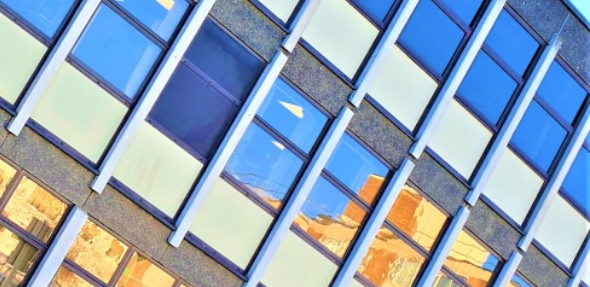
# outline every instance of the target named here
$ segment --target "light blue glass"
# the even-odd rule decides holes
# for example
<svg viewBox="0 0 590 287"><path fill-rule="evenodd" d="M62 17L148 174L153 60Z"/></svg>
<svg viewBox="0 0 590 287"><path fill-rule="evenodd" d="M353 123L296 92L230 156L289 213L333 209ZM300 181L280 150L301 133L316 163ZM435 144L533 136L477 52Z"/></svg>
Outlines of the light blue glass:
<svg viewBox="0 0 590 287"><path fill-rule="evenodd" d="M134 16L141 22L165 40L169 40L186 11L189 6L188 2L184 0L117 0L116 2L126 10L130 12Z"/></svg>
<svg viewBox="0 0 590 287"><path fill-rule="evenodd" d="M516 287L532 287L528 283L517 275L516 275L512 278L511 282L511 286Z"/></svg>
<svg viewBox="0 0 590 287"><path fill-rule="evenodd" d="M60 26L68 12L71 8L75 0L39 0L35 1L13 0L0 0L0 2L6 5L16 12L17 14L25 19L47 36L52 38L57 30Z"/></svg>
<svg viewBox="0 0 590 287"><path fill-rule="evenodd" d="M553 62L537 91L537 94L562 116L567 121L572 124L586 96L586 92L557 62Z"/></svg>
<svg viewBox="0 0 590 287"><path fill-rule="evenodd" d="M566 194L566 197L574 203L578 209L583 212L586 216L590 217L590 151L585 148L582 148L571 167L565 180L562 187L562 191Z"/></svg>
<svg viewBox="0 0 590 287"><path fill-rule="evenodd" d="M260 108L258 112L259 116L268 123L276 130L295 144L305 152L309 152L317 140L327 121L327 117L305 99L298 94L295 90L282 80L278 78L265 101Z"/></svg>
<svg viewBox="0 0 590 287"><path fill-rule="evenodd" d="M73 50L73 55L105 79L111 84L131 98L135 96L161 52L161 48L132 26L112 10L103 4L101 5Z"/></svg>

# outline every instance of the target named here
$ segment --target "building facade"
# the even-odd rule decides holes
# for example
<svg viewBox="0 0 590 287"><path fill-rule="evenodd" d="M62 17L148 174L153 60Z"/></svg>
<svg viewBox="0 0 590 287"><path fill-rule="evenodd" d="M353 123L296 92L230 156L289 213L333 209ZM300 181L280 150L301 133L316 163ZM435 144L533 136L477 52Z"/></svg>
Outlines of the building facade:
<svg viewBox="0 0 590 287"><path fill-rule="evenodd" d="M0 0L0 237L0 286L244 286L248 287L379 286L590 286L590 25L560 0L299 0Z"/></svg>

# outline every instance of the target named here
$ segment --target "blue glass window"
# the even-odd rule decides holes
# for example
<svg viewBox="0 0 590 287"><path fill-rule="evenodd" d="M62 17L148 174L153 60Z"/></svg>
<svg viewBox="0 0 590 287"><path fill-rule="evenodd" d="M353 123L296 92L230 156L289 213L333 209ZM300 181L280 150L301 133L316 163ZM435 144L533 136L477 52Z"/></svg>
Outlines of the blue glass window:
<svg viewBox="0 0 590 287"><path fill-rule="evenodd" d="M562 116L567 121L571 124L574 120L583 102L586 95L586 91L556 62L553 62L541 84L537 92L538 96L546 102Z"/></svg>
<svg viewBox="0 0 590 287"><path fill-rule="evenodd" d="M134 16L141 22L164 39L168 40L174 31L183 16L189 5L185 0L168 0L164 1L160 0L118 0L117 3Z"/></svg>
<svg viewBox="0 0 590 287"><path fill-rule="evenodd" d="M180 139L187 145L206 158L210 157L213 149L231 122L238 109L229 99L221 94L212 86L184 65L180 64L152 110L150 115L153 120Z"/></svg>
<svg viewBox="0 0 590 287"><path fill-rule="evenodd" d="M101 5L73 50L73 55L105 79L111 84L131 98L135 96L161 52L161 48L151 41L144 35L112 10L103 4Z"/></svg>
<svg viewBox="0 0 590 287"><path fill-rule="evenodd" d="M380 190L382 184L388 172L388 168L374 156L351 137L345 133L326 166L326 170L337 179L352 191L359 195L366 203L371 204Z"/></svg>
<svg viewBox="0 0 590 287"><path fill-rule="evenodd" d="M367 13L378 20L383 21L387 15L391 7L395 0L381 0L377 1L373 0L355 0L355 3Z"/></svg>
<svg viewBox="0 0 590 287"><path fill-rule="evenodd" d="M509 286L512 287L531 287L530 283L529 285L524 279L523 280L520 276L516 275L512 278L511 282Z"/></svg>
<svg viewBox="0 0 590 287"><path fill-rule="evenodd" d="M551 165L564 140L567 133L559 123L548 114L536 101L532 101L523 118L515 132L512 139L512 143L523 153L529 157L536 165L544 171L547 171Z"/></svg>
<svg viewBox="0 0 590 287"><path fill-rule="evenodd" d="M506 11L502 11L486 40L486 44L518 74L523 75L530 63L535 53L540 46L531 35L511 16Z"/></svg>
<svg viewBox="0 0 590 287"><path fill-rule="evenodd" d="M399 41L413 53L417 58L423 62L434 72L439 75L442 75L463 37L464 33L438 6L431 1L420 1L414 12L401 35Z"/></svg>
<svg viewBox="0 0 590 287"><path fill-rule="evenodd" d="M482 0L471 0L467 1L461 0L439 0L442 2L454 12L465 24L470 25L481 4Z"/></svg>
<svg viewBox="0 0 590 287"><path fill-rule="evenodd" d="M185 55L186 58L196 65L215 81L236 98L240 99L244 99L248 94L258 77L264 67L263 62L257 58L210 20L206 20L201 28L198 35L189 48Z"/></svg>
<svg viewBox="0 0 590 287"><path fill-rule="evenodd" d="M12 0L0 0L0 2L5 4L51 39L60 26L73 4L75 0L56 0L34 1Z"/></svg>
<svg viewBox="0 0 590 287"><path fill-rule="evenodd" d="M226 166L226 171L249 188L256 193L266 202L272 206L277 207L283 199L292 185L302 166L303 162L281 143L263 130L255 124L251 124L245 133L241 141Z"/></svg>
<svg viewBox="0 0 590 287"><path fill-rule="evenodd" d="M459 94L468 104L494 126L504 110L514 91L517 85L515 81L502 69L484 52L480 51L462 83L459 89Z"/></svg>
<svg viewBox="0 0 590 287"><path fill-rule="evenodd" d="M584 148L582 148L575 160L563 184L562 189L565 193L568 199L570 199L584 213L588 216L590 216L590 151Z"/></svg>
<svg viewBox="0 0 590 287"><path fill-rule="evenodd" d="M300 96L295 90L282 80L278 79L269 93L265 101L259 109L258 114L263 120L267 122L276 130L294 143L305 152L309 152L317 140L327 121L327 117L305 99Z"/></svg>

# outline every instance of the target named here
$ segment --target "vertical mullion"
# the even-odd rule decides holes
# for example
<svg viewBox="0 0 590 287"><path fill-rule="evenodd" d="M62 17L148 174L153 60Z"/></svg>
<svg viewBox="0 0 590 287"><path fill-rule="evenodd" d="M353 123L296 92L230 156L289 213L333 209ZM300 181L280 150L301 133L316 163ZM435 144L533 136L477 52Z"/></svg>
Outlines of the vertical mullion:
<svg viewBox="0 0 590 287"><path fill-rule="evenodd" d="M579 286L582 280L587 273L590 272L590 233L588 233L586 240L581 252L579 254L578 259L575 265L572 270L574 275L568 283L567 287L575 287Z"/></svg>

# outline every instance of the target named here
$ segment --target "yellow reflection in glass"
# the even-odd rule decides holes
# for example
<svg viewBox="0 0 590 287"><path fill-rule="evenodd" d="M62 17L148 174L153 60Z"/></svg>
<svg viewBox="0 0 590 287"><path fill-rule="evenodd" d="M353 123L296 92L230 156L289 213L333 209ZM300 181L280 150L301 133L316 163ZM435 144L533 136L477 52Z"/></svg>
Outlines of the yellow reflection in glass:
<svg viewBox="0 0 590 287"><path fill-rule="evenodd" d="M467 233L465 231L461 231L449 254L444 263L449 269L463 279L470 286L486 286L489 281L498 262L498 260L483 246Z"/></svg>
<svg viewBox="0 0 590 287"><path fill-rule="evenodd" d="M175 284L175 279L158 267L153 264L146 258L136 253L134 253L131 259L123 272L123 273L118 281L116 286L125 287L171 287Z"/></svg>
<svg viewBox="0 0 590 287"><path fill-rule="evenodd" d="M42 241L47 242L61 220L67 208L66 204L52 195L37 184L24 176L10 199L2 213L6 217Z"/></svg>
<svg viewBox="0 0 590 287"><path fill-rule="evenodd" d="M0 287L8 286L6 287L20 286L30 269L30 268L38 255L38 250L23 241L13 233L1 226L0 227Z"/></svg>
<svg viewBox="0 0 590 287"><path fill-rule="evenodd" d="M460 285L459 285L454 282L443 273L441 272L439 272L435 278L434 282L432 286L435 287L460 287Z"/></svg>
<svg viewBox="0 0 590 287"><path fill-rule="evenodd" d="M363 260L359 266L358 270L362 275L376 286L411 286L419 273L425 259L416 251L393 233L388 228L382 227L369 249Z"/></svg>
<svg viewBox="0 0 590 287"><path fill-rule="evenodd" d="M411 238L422 247L429 251L438 237L447 219L444 214L412 188L406 185L401 191L387 217L387 220Z"/></svg>
<svg viewBox="0 0 590 287"><path fill-rule="evenodd" d="M92 222L88 221L83 227L76 240L67 254L67 258L71 260L104 282L108 282L114 273L126 252L128 247L101 228Z"/></svg>
<svg viewBox="0 0 590 287"><path fill-rule="evenodd" d="M1 160L0 161L0 196L1 198L17 171L5 162Z"/></svg>
<svg viewBox="0 0 590 287"><path fill-rule="evenodd" d="M67 269L62 266L58 270L55 276L49 286L50 287L93 287L93 285L87 282L83 279L74 273Z"/></svg>

